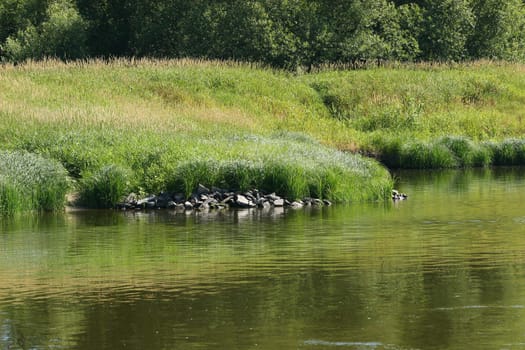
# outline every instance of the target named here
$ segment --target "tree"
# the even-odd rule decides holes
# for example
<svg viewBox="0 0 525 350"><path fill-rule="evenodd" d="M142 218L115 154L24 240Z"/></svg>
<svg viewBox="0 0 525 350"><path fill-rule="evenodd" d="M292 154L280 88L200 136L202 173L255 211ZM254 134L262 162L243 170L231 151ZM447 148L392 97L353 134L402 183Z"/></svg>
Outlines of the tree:
<svg viewBox="0 0 525 350"><path fill-rule="evenodd" d="M475 20L474 30L467 43L469 54L474 59L482 58L503 59L521 59L525 58L525 54L524 50L525 46L525 12L522 0L473 0L472 3Z"/></svg>
<svg viewBox="0 0 525 350"><path fill-rule="evenodd" d="M87 32L87 45L90 49L91 55L108 57L113 56L122 56L131 55L130 45L130 41L133 36L130 21L137 9L137 3L144 0L76 0L77 7L82 18L84 18L88 25ZM166 1L160 0L161 3Z"/></svg>
<svg viewBox="0 0 525 350"><path fill-rule="evenodd" d="M55 57L63 59L72 59L84 57L86 53L85 39L86 29L86 23L80 16L75 6L68 0L56 0L50 4L46 12L46 20L39 25L29 23L26 28L20 30L14 35L7 38L6 43L2 47L7 59L17 62L31 58L34 59L41 59L45 57Z"/></svg>
<svg viewBox="0 0 525 350"><path fill-rule="evenodd" d="M0 60L4 55L2 47L8 38L13 36L27 28L32 23L37 25L41 23L43 18L45 18L45 13L48 6L48 0L0 0Z"/></svg>
<svg viewBox="0 0 525 350"><path fill-rule="evenodd" d="M420 5L422 10L422 30L419 40L419 45L421 49L421 58L427 60L449 61L452 60L456 61L464 59L467 57L466 43L474 28L474 16L467 0L423 0Z"/></svg>

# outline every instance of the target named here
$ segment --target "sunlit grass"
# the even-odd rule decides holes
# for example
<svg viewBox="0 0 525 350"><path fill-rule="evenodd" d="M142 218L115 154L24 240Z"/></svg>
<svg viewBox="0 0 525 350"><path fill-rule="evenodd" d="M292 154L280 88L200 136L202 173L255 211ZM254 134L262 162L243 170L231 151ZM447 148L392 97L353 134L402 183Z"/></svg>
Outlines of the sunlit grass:
<svg viewBox="0 0 525 350"><path fill-rule="evenodd" d="M24 150L60 161L86 199L102 185L106 169L125 169L127 189L147 193L170 189L189 193L197 183L229 186L241 189L256 187L266 190L277 190L290 197L313 196L338 200L362 200L379 198L392 185L388 173L374 162L341 151L361 152L374 155L391 167L443 168L525 163L521 146L524 133L525 69L522 65L496 62L478 62L460 65L417 64L371 68L355 71L341 71L332 66L310 75L297 75L247 63L198 60L98 60L66 63L54 61L30 62L18 66L0 65L0 148L8 150ZM100 205L109 206L119 197L112 195ZM12 191L4 178L5 199ZM112 184L119 195L124 191L117 182Z"/></svg>
<svg viewBox="0 0 525 350"><path fill-rule="evenodd" d="M0 151L0 215L6 214L11 215L22 210L51 211L63 208L69 186L65 169L56 161L43 158L37 155L23 152L16 152Z"/></svg>

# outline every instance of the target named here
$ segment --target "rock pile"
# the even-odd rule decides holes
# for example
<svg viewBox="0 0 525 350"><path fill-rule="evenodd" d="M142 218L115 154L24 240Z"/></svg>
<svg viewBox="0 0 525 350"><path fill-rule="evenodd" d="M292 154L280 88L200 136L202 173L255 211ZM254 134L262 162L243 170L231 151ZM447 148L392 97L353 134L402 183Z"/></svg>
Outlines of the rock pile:
<svg viewBox="0 0 525 350"><path fill-rule="evenodd" d="M257 208L286 207L299 208L307 206L328 206L332 204L330 201L313 198L305 198L301 200L290 201L273 193L263 193L255 189L247 192L237 192L216 188L209 189L202 185L199 185L195 192L188 198L181 194L177 193L168 193L164 192L157 195L153 195L139 199L137 195L132 193L122 202L117 205L117 209L128 210L155 209L201 210L235 208Z"/></svg>
<svg viewBox="0 0 525 350"><path fill-rule="evenodd" d="M394 189L393 191L392 189L392 198L394 201L398 201L407 199L408 197L408 195L404 193L402 193Z"/></svg>

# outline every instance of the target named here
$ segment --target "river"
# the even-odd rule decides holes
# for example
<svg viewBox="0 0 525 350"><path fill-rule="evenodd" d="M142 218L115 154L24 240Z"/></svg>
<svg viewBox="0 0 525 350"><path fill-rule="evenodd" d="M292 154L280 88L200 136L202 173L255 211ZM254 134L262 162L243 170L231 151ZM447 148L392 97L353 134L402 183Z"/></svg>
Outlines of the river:
<svg viewBox="0 0 525 350"><path fill-rule="evenodd" d="M525 349L525 169L498 169L492 170L401 172L396 174L399 190L409 194L408 200L399 202L356 204L294 210L250 210L203 213L82 211L69 211L61 214L24 216L0 220L0 349L306 349Z"/></svg>

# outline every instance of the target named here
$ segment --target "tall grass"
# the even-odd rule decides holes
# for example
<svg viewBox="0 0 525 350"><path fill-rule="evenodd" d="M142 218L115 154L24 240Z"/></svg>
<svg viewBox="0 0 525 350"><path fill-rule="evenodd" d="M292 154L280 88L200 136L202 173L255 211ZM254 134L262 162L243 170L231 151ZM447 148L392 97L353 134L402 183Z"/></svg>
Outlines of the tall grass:
<svg viewBox="0 0 525 350"><path fill-rule="evenodd" d="M477 167L525 165L525 139L505 139L499 142L475 142L468 138L460 136L448 136L429 141L412 140L408 141L403 141L398 138L386 139L377 139L372 141L374 150L378 152L377 156L383 163L392 168L414 168L424 169Z"/></svg>
<svg viewBox="0 0 525 350"><path fill-rule="evenodd" d="M108 165L95 172L94 174L87 175L82 179L80 184L79 203L91 208L112 208L128 194L131 188L130 183L130 175L128 170L115 165Z"/></svg>
<svg viewBox="0 0 525 350"><path fill-rule="evenodd" d="M0 65L0 148L26 151L59 161L76 181L82 199L91 206L111 206L125 191L156 192L171 189L189 194L198 183L243 189L252 187L279 191L291 197L312 196L341 200L378 199L391 185L389 174L376 163L341 151L359 152L376 156L390 167L462 167L525 163L520 139L525 133L523 107L525 100L525 65L484 63L451 66L427 65L388 67L349 71L322 71L306 75L297 75L237 62L174 60L117 60L63 63L54 61L32 62L20 66ZM2 185L6 199L14 184L12 178L3 174ZM42 191L41 197L51 197Z"/></svg>
<svg viewBox="0 0 525 350"><path fill-rule="evenodd" d="M34 154L23 152L16 152L0 151L0 213L9 215L22 210L51 211L64 208L66 194L69 189L69 184L66 170L56 161L44 158Z"/></svg>
<svg viewBox="0 0 525 350"><path fill-rule="evenodd" d="M291 199L296 199L308 197L326 198L342 202L385 199L390 191L393 184L385 171L380 176L371 172L367 174L361 174L352 168L348 168L344 164L327 166L317 159L317 166L307 165L295 160L278 159L265 161L217 161L213 160L199 161L189 161L182 164L175 171L167 187L169 190L182 192L188 195L194 190L199 183L208 186L219 186L223 188L243 190L258 189L267 192L274 191ZM380 168L377 164L368 166Z"/></svg>

